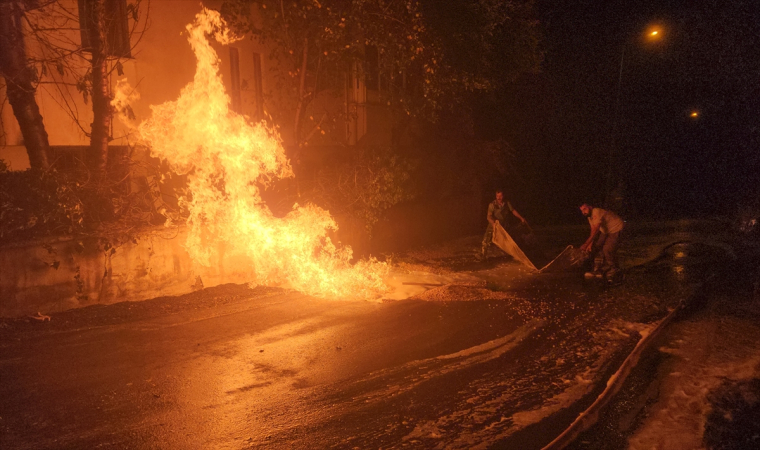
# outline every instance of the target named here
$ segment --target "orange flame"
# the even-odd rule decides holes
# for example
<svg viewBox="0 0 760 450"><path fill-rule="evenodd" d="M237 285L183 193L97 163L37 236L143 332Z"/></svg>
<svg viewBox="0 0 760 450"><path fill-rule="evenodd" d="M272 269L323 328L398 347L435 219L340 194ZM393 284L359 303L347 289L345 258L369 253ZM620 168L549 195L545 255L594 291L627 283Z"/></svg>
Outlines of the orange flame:
<svg viewBox="0 0 760 450"><path fill-rule="evenodd" d="M188 39L198 60L194 81L183 88L178 100L151 107L153 116L138 127L139 134L155 156L167 161L175 172L187 174L190 195L183 200L190 213L188 219L189 231L186 248L197 263L208 267L222 245L226 254L244 255L251 261L251 276L256 283L267 284L287 282L295 289L311 295L362 298L377 298L387 289L382 279L388 270L387 265L372 259L351 265L352 250L348 247L337 248L326 234L329 229L338 229L330 213L314 205L295 206L285 217L277 218L263 201L256 183L262 183L268 178L292 177L293 173L277 131L265 122L252 125L245 118L228 109L230 101L219 76L218 57L207 38L210 34L223 45L236 39L230 36L218 12L204 8L187 27Z"/></svg>

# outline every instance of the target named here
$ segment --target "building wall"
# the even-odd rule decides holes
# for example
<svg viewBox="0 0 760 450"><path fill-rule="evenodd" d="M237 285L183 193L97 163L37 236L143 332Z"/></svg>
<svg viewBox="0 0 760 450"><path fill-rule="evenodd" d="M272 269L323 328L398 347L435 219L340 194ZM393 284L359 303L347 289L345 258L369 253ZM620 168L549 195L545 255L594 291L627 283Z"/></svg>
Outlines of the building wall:
<svg viewBox="0 0 760 450"><path fill-rule="evenodd" d="M183 0L152 0L148 11L142 11L136 30L146 29L143 34L137 33L132 36L133 50L132 59L122 60L123 76L118 75L114 69L110 78L111 88L115 85L118 79L126 77L141 97L132 107L139 122L150 117L150 106L174 100L178 97L182 88L193 79L195 68L195 58L186 38L185 28L200 10L199 3ZM74 78L51 73L44 76L36 96L51 146L80 146L89 144L88 132L92 121L92 106L74 86L47 84L54 81L74 82ZM261 75L265 78L268 68L267 52L255 42L247 38L230 45L238 50L242 106L241 112L253 118L257 117L254 63L254 52L260 55ZM23 150L23 139L3 88L0 92L0 100L5 100L2 112L2 140L0 144L0 158L12 161L14 170L28 169L28 158ZM230 66L230 48L214 44L220 59L220 71L228 93L232 92ZM129 140L129 131L119 120L113 120L113 145L126 145ZM27 52L31 55L40 55L40 47L31 38L27 43ZM74 42L80 42L78 30L61 32L65 38ZM76 11L77 0L63 0L63 4L71 11ZM210 9L222 3L218 1L203 2ZM79 117L79 126L72 116Z"/></svg>
<svg viewBox="0 0 760 450"><path fill-rule="evenodd" d="M141 96L132 107L138 121L150 118L150 106L177 99L182 88L194 78L195 58L185 36L185 28L200 10L199 3L183 0L151 0L149 10L141 10L139 23L135 24L129 18L129 25L139 31L131 37L133 48L131 59L122 60L123 77L113 71L110 80L112 89L118 79L125 77ZM346 88L344 93L336 95L321 93L306 112L303 125L307 134L309 127L316 125L323 111L348 112L349 119L345 126L330 130L326 136L317 135L312 147L374 143L385 145L390 143L390 118L388 110L370 98L378 92L366 90L359 67L353 67L346 75ZM273 62L269 60L267 49L248 37L227 47L212 43L220 58L220 71L228 93L232 98L239 91L240 105L239 112L256 121L266 114L266 103L262 97L273 97L275 84L269 75ZM37 99L51 146L81 146L89 144L88 132L93 118L91 105L74 86L66 86L59 82L75 84L75 77L62 77L53 71L44 76L37 93ZM13 170L25 170L29 165L20 130L10 107L5 101L2 113L2 139L0 143L0 158L10 162ZM130 142L129 130L118 120L113 120L113 145L126 145ZM230 46L237 52L239 64L239 85L232 86ZM75 43L80 42L79 29L60 32L65 39ZM292 121L279 124L287 145L292 134ZM27 52L31 55L41 55L40 46L31 38L27 43ZM77 0L61 0L60 4L77 16ZM222 1L208 1L203 4L212 9L220 6ZM0 99L6 99L4 91L0 89ZM80 72L84 73L86 66L80 66ZM77 28L77 22L69 25Z"/></svg>

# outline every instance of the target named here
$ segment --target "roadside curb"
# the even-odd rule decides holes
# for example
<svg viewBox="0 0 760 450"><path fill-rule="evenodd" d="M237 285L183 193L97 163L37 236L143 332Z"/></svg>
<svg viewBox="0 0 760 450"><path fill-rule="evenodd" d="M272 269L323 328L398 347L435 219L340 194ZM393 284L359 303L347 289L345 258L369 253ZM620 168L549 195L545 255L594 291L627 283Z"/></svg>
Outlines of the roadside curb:
<svg viewBox="0 0 760 450"><path fill-rule="evenodd" d="M583 432L587 430L597 422L599 413L604 407L608 405L621 388L630 373L637 364L640 357L650 344L675 317L680 311L684 310L688 303L688 299L684 300L656 325L653 330L640 340L616 372L610 377L604 390L591 405L576 418L573 423L551 442L541 450L560 450L569 444ZM701 283L695 286L695 292L699 290L704 283Z"/></svg>

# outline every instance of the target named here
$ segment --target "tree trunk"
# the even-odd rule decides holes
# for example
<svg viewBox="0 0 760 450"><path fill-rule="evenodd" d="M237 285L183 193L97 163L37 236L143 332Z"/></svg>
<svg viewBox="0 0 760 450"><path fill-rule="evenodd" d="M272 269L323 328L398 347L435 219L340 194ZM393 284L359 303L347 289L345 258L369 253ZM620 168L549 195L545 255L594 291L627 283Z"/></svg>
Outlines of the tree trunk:
<svg viewBox="0 0 760 450"><path fill-rule="evenodd" d="M5 79L7 95L14 114L19 124L27 151L32 169L42 171L49 169L49 141L35 97L36 88L34 84L36 76L34 68L28 65L25 50L23 31L21 21L24 12L17 2L0 0L0 71Z"/></svg>
<svg viewBox="0 0 760 450"><path fill-rule="evenodd" d="M109 93L108 66L107 57L108 53L107 44L107 30L105 0L85 0L87 15L85 20L89 20L91 60L92 70L92 85L93 121L91 127L91 142L88 157L88 166L99 181L105 176L108 157L109 134L112 117L111 99Z"/></svg>

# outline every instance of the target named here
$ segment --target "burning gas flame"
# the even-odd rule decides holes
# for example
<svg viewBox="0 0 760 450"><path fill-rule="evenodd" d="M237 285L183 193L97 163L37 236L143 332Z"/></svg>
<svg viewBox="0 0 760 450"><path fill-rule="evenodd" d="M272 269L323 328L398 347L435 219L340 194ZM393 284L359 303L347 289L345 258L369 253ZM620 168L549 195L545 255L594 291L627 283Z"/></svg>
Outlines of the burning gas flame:
<svg viewBox="0 0 760 450"><path fill-rule="evenodd" d="M138 133L153 155L169 163L174 172L188 174L189 194L183 204L189 209L187 250L197 263L208 267L223 247L226 254L244 255L250 260L252 281L263 284L287 283L295 289L310 295L361 298L377 298L386 288L382 278L388 271L386 264L371 260L350 265L351 247L336 247L327 235L328 230L338 228L328 212L314 205L297 206L282 218L276 218L261 198L257 185L269 178L293 177L293 173L276 130L264 122L252 125L244 118L229 109L230 100L219 76L218 57L206 37L211 35L222 44L233 42L218 12L204 8L187 27L188 40L198 60L194 81L183 88L178 100L151 107L153 116L139 125Z"/></svg>

